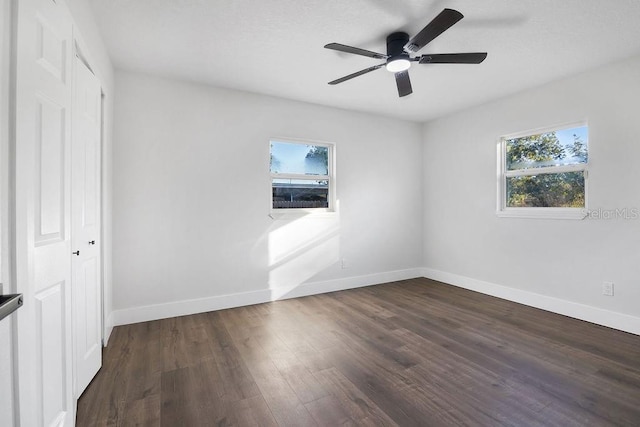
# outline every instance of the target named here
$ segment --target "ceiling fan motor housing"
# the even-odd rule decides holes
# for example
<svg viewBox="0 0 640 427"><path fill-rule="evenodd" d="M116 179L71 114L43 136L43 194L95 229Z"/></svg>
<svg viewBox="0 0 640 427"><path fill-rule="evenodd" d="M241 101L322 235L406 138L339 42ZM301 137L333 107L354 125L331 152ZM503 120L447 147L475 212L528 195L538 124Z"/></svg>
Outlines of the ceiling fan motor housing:
<svg viewBox="0 0 640 427"><path fill-rule="evenodd" d="M388 62L402 58L405 59L409 59L409 55L404 50L404 46L408 43L409 39L409 34L402 32L396 32L389 35L386 40L387 48Z"/></svg>

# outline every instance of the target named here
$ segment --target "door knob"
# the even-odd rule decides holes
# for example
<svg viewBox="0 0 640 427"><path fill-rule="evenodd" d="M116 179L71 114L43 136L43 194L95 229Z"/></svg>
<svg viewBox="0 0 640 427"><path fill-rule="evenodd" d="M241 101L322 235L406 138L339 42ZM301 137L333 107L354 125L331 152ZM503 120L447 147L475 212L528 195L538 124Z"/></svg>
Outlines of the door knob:
<svg viewBox="0 0 640 427"><path fill-rule="evenodd" d="M88 242L90 245L95 245L95 240L92 240Z"/></svg>
<svg viewBox="0 0 640 427"><path fill-rule="evenodd" d="M72 252L72 254L76 255L77 256L81 255L80 254L80 251L79 250L77 251Z"/></svg>

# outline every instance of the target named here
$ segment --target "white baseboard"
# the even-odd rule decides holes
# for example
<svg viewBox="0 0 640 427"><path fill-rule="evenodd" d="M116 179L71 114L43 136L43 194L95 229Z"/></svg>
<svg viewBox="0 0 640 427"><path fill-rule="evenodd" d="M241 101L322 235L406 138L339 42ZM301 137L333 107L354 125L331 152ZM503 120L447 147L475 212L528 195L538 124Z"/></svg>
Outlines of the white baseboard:
<svg viewBox="0 0 640 427"><path fill-rule="evenodd" d="M112 328L116 326L193 314L262 303L273 301L355 288L408 279L422 277L422 269L412 269L393 271L361 276L343 278L334 280L305 283L293 288L284 288L264 289L255 291L194 299L115 310L108 316L107 327Z"/></svg>
<svg viewBox="0 0 640 427"><path fill-rule="evenodd" d="M434 269L424 268L422 276L431 279L496 297L552 312L627 332L640 335L640 318L591 306L500 285Z"/></svg>
<svg viewBox="0 0 640 427"><path fill-rule="evenodd" d="M428 268L402 270L316 282L308 282L291 289L279 288L216 296L115 310L108 316L105 328L105 346L114 326L129 324L237 307L355 288L420 277L424 277L448 284L582 320L635 334L640 336L640 318L561 299L483 281L455 274Z"/></svg>

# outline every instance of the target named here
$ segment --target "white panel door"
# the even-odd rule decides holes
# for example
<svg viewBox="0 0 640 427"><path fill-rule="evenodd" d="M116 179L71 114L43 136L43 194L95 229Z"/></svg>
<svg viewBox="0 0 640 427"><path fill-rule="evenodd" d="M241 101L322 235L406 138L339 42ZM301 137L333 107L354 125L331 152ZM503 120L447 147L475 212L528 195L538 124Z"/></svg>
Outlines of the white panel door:
<svg viewBox="0 0 640 427"><path fill-rule="evenodd" d="M73 116L71 188L72 216L72 246L74 253L72 257L72 288L74 339L74 394L77 399L90 382L101 366L102 341L101 336L101 298L100 225L100 177L101 89L100 82L81 60L76 57L74 67L74 93Z"/></svg>
<svg viewBox="0 0 640 427"><path fill-rule="evenodd" d="M71 58L72 21L68 11L60 0L20 0L17 4L17 47L15 85L16 89L15 166L15 283L17 291L24 294L24 305L17 313L18 366L20 419L21 426L52 426L73 425L75 416L72 389L72 371L70 203L70 134L72 94L71 87Z"/></svg>

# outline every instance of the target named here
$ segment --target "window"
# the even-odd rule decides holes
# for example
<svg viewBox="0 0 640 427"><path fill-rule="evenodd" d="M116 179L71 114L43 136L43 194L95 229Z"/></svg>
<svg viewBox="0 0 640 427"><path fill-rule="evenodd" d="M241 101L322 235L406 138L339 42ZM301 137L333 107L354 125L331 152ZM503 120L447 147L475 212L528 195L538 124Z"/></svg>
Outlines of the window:
<svg viewBox="0 0 640 427"><path fill-rule="evenodd" d="M555 218L584 218L586 214L586 199L588 155L588 127L584 124L548 129L502 137L499 144L499 162L498 215L503 216Z"/></svg>
<svg viewBox="0 0 640 427"><path fill-rule="evenodd" d="M275 140L270 140L270 164L272 199L272 211L279 211L295 209L300 210L329 211L333 209L333 145L320 143L309 143Z"/></svg>

